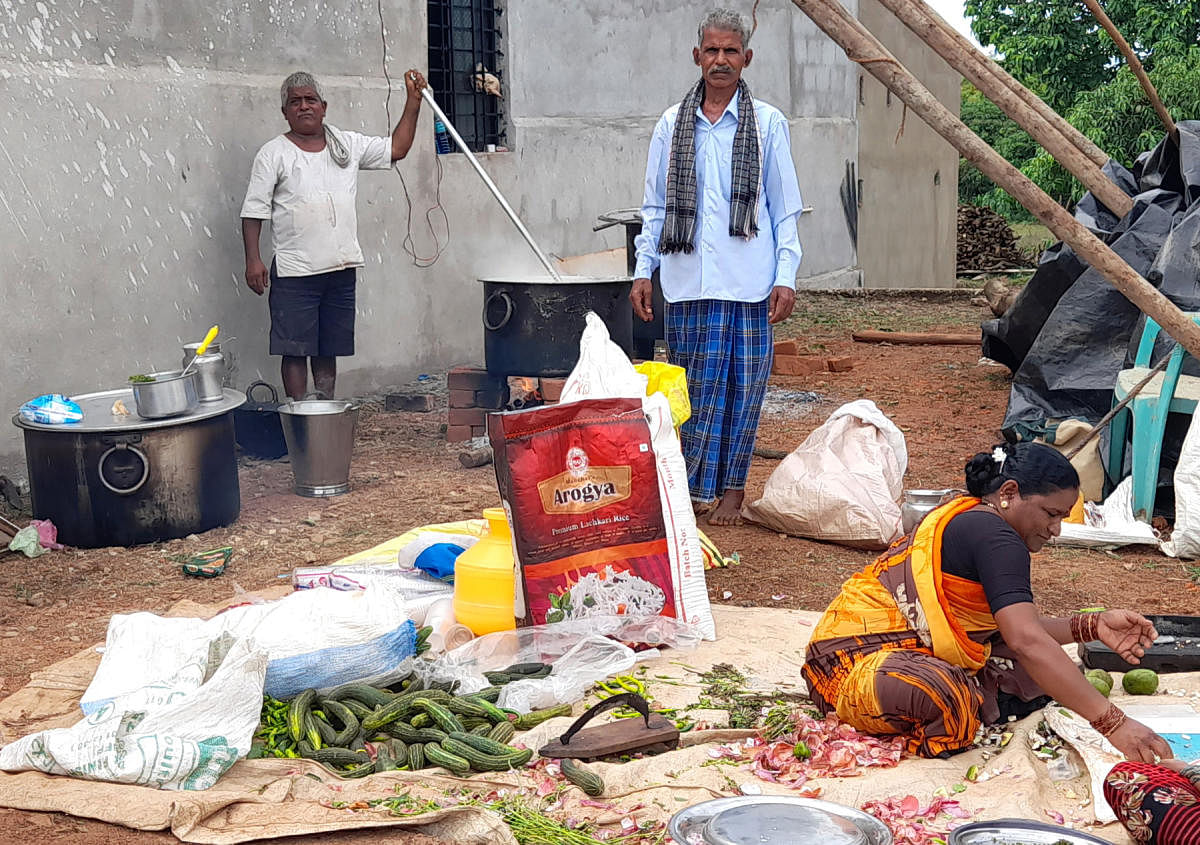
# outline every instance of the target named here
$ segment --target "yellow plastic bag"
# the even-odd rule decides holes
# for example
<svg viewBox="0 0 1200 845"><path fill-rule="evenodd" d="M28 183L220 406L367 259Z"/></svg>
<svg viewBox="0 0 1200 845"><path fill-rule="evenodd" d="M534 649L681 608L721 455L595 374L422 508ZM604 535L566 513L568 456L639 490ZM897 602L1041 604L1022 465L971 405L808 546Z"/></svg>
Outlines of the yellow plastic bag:
<svg viewBox="0 0 1200 845"><path fill-rule="evenodd" d="M691 415L691 410L685 369L679 366L657 361L646 361L635 366L635 370L648 378L647 395L662 393L668 400L674 426L678 429Z"/></svg>

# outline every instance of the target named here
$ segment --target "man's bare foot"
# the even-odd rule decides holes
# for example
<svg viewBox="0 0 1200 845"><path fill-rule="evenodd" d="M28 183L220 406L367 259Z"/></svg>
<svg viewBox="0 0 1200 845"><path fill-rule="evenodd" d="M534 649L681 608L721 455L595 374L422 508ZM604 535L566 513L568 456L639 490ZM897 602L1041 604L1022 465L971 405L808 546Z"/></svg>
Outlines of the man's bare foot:
<svg viewBox="0 0 1200 845"><path fill-rule="evenodd" d="M692 502L694 515L699 516L706 514L714 508L718 503L716 500L704 502L693 500Z"/></svg>
<svg viewBox="0 0 1200 845"><path fill-rule="evenodd" d="M738 525L742 523L740 511L744 500L744 490L727 490L721 498L717 507L712 510L708 517L709 525Z"/></svg>

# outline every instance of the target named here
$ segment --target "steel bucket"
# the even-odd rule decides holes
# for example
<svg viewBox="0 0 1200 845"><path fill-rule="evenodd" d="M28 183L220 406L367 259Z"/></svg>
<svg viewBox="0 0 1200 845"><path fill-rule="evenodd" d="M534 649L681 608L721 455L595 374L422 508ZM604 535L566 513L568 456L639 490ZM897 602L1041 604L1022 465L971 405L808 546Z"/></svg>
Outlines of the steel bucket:
<svg viewBox="0 0 1200 845"><path fill-rule="evenodd" d="M280 404L278 411L294 476L294 490L299 496L322 497L341 494L349 491L349 477L355 430L359 411L358 406L346 401L308 400L293 400Z"/></svg>

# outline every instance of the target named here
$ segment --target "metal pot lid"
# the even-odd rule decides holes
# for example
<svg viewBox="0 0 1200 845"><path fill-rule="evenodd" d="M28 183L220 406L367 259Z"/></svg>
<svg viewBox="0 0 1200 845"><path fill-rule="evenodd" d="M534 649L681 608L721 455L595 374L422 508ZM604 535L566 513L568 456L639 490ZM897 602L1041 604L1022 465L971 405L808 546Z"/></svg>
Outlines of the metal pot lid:
<svg viewBox="0 0 1200 845"><path fill-rule="evenodd" d="M744 796L703 802L680 811L669 821L669 833L676 842L692 845L770 845L803 841L819 842L823 845L892 845L892 834L880 820L856 809L826 801L785 796ZM797 838L799 833L805 835L803 840Z"/></svg>
<svg viewBox="0 0 1200 845"><path fill-rule="evenodd" d="M1069 828L1023 819L1003 819L999 820L971 823L958 828L949 834L948 845L1109 845L1106 840Z"/></svg>
<svg viewBox="0 0 1200 845"><path fill-rule="evenodd" d="M351 402L343 400L290 400L279 404L278 412L296 415L328 415L345 413L354 407Z"/></svg>
<svg viewBox="0 0 1200 845"><path fill-rule="evenodd" d="M483 284L535 285L572 285L583 286L601 284L629 283L633 280L631 276L596 276L562 275L558 280L548 275L543 276L498 278L494 277L477 279Z"/></svg>
<svg viewBox="0 0 1200 845"><path fill-rule="evenodd" d="M79 395L70 397L83 410L84 418L79 423L58 425L31 422L16 414L12 418L13 424L20 428L69 434L104 432L110 433L171 427L214 417L240 407L245 401L245 394L227 387L221 400L200 404L193 410L171 417L155 419L143 419L137 415L132 389L126 388ZM129 412L128 416L114 415L111 410L116 400L121 400Z"/></svg>

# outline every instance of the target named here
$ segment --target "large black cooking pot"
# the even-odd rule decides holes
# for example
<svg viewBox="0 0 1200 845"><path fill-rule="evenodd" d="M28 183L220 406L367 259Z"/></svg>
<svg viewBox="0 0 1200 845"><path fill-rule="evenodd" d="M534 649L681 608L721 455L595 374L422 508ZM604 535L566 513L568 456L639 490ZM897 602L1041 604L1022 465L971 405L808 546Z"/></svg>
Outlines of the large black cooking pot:
<svg viewBox="0 0 1200 845"><path fill-rule="evenodd" d="M567 277L557 280L548 277L536 280L483 279L484 291L483 323L485 363L488 373L495 376L563 376L569 374L579 357L579 340L585 325L585 315L591 310L603 319L613 340L629 355L633 353L632 318L629 297L632 281L629 277Z"/></svg>
<svg viewBox="0 0 1200 845"><path fill-rule="evenodd" d="M128 546L177 538L234 522L240 513L240 496L234 443L233 410L244 402L244 394L227 388L223 400L202 404L196 410L177 417L155 420L111 413L118 398L131 410L133 403L131 390L116 390L73 397L84 411L84 421L71 425L42 425L14 417L13 423L23 429L34 517L54 521L60 542L77 547Z"/></svg>

